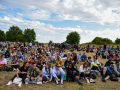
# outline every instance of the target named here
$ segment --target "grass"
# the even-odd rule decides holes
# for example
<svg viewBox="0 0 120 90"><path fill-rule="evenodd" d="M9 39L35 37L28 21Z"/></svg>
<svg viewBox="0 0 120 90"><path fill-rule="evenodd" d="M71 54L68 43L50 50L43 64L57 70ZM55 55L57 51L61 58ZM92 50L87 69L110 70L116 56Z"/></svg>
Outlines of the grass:
<svg viewBox="0 0 120 90"><path fill-rule="evenodd" d="M28 85L22 84L22 86L20 89L17 85L13 84L9 86L6 86L6 85L11 78L17 73L13 71L11 72L2 71L1 73L0 71L0 90L42 90L40 89L45 90L119 90L119 82L109 81L105 82L105 83L101 81L101 78L99 77L98 76L96 80L95 78L96 83L91 83L87 84L85 80L81 79L81 81L85 84L82 86L80 86L76 83L78 82L70 82L64 81L64 86L55 86L57 85L53 82L48 83L41 85L36 85L30 84ZM99 62L102 62L104 65L107 60L106 59L98 58ZM95 55L95 53L86 53L87 57L88 56L94 57L92 56ZM77 64L78 70L80 66L80 65L84 62L79 62L81 63ZM74 51L78 54L80 52L76 51ZM8 64L8 66L10 62L9 60ZM22 62L20 65L22 66ZM65 51L68 52L68 50Z"/></svg>

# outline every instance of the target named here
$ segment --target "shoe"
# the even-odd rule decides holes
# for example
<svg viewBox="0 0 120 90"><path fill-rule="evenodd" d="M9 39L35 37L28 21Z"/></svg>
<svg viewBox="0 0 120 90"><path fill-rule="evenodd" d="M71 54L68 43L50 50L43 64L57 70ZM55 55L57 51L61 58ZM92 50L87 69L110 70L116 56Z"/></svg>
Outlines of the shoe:
<svg viewBox="0 0 120 90"><path fill-rule="evenodd" d="M26 80L25 82L26 86L28 83Z"/></svg>
<svg viewBox="0 0 120 90"><path fill-rule="evenodd" d="M42 82L37 82L38 85L42 85Z"/></svg>
<svg viewBox="0 0 120 90"><path fill-rule="evenodd" d="M96 82L92 79L90 79L90 83L94 83Z"/></svg>
<svg viewBox="0 0 120 90"><path fill-rule="evenodd" d="M46 82L47 81L43 81L44 85Z"/></svg>
<svg viewBox="0 0 120 90"><path fill-rule="evenodd" d="M63 84L60 85L63 86Z"/></svg>
<svg viewBox="0 0 120 90"><path fill-rule="evenodd" d="M59 84L57 80L56 81L56 85L59 86Z"/></svg>
<svg viewBox="0 0 120 90"><path fill-rule="evenodd" d="M8 86L12 84L12 81L9 81L8 84L5 85L9 85Z"/></svg>
<svg viewBox="0 0 120 90"><path fill-rule="evenodd" d="M85 80L87 81L85 82L90 83L88 79Z"/></svg>
<svg viewBox="0 0 120 90"><path fill-rule="evenodd" d="M21 87L22 83L21 81L18 86L19 87Z"/></svg>
<svg viewBox="0 0 120 90"><path fill-rule="evenodd" d="M83 84L79 79L78 83L79 85L83 85Z"/></svg>
<svg viewBox="0 0 120 90"><path fill-rule="evenodd" d="M105 82L106 82L105 78L103 77L102 76L102 81Z"/></svg>

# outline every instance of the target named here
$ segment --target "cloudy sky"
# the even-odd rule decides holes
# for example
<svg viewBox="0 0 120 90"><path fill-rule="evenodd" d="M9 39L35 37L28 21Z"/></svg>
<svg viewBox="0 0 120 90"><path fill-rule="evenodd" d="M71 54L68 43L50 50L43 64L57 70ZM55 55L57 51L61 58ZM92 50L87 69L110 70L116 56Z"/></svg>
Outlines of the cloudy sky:
<svg viewBox="0 0 120 90"><path fill-rule="evenodd" d="M49 42L50 39L54 42L62 42L66 40L66 36L72 31L76 31L80 34L81 38L80 43L84 43L92 41L96 36L113 39L113 42L116 38L120 38L120 0L0 0L0 29L6 31L13 25L20 27L23 30L27 28L30 28L35 30L37 37L36 36L37 41L42 42Z"/></svg>

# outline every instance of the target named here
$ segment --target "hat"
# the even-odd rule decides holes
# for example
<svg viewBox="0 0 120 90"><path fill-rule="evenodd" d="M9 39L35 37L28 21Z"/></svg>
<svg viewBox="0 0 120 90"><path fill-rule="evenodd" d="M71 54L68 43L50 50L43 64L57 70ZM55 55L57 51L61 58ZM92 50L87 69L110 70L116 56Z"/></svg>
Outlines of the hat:
<svg viewBox="0 0 120 90"><path fill-rule="evenodd" d="M62 66L58 63L57 62L55 66L57 67L59 67Z"/></svg>

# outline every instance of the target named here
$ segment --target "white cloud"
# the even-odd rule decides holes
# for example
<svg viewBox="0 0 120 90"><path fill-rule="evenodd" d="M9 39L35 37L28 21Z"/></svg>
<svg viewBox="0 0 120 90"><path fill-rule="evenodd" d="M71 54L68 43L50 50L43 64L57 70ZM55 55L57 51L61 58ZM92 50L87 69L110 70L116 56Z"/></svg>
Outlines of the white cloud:
<svg viewBox="0 0 120 90"><path fill-rule="evenodd" d="M13 10L17 8L20 8L23 12L20 13L21 17L25 17L29 18L33 20L54 20L58 21L65 20L80 20L84 22L94 22L98 23L102 25L120 25L120 0L63 0L61 3L60 0L26 0L1 0L0 8L5 8L3 9L10 8ZM57 14L54 16L50 16L54 13ZM54 17L56 19L54 19L50 17Z"/></svg>
<svg viewBox="0 0 120 90"><path fill-rule="evenodd" d="M71 32L72 31L76 31L80 34L81 38L80 44L81 43L89 42L91 41L96 37L100 37L109 38L114 41L116 38L116 37L120 38L119 36L120 30L120 29L114 29L112 30L108 28L109 29L95 31L91 30L84 30L80 28L77 27L81 27L79 25L75 28L67 27L62 28L60 27L54 27L53 25L49 24L42 23L38 21L29 21L18 18L5 16L3 17L4 18L0 17L0 21L1 29L5 31L6 33L7 29L2 29L2 26L7 27L9 29L10 26L15 25L19 26L20 28L24 28L24 29L28 28L32 28L33 29L37 32L41 32L39 33L36 33L37 35L36 39L40 42L49 42L49 40L51 40L55 42L62 42L66 40L66 38L67 34ZM44 35L40 34L40 33L44 33Z"/></svg>

